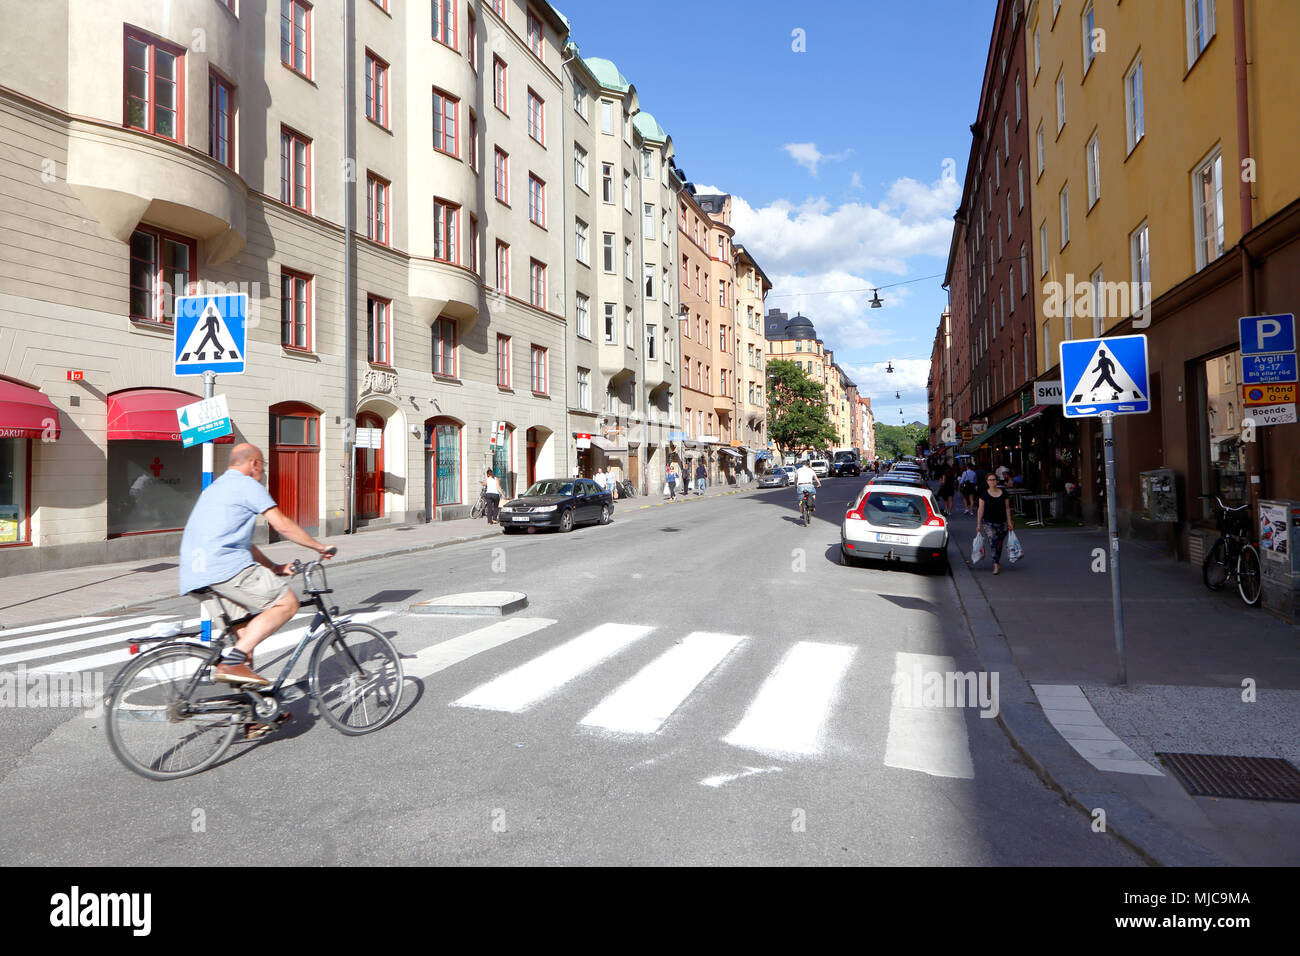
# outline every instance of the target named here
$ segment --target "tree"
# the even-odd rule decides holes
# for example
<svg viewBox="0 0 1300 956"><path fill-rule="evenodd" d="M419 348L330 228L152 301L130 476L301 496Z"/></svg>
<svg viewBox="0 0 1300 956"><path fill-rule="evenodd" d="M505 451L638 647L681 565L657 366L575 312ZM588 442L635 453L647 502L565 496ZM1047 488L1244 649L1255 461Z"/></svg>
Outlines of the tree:
<svg viewBox="0 0 1300 956"><path fill-rule="evenodd" d="M792 450L832 446L839 438L830 421L822 386L807 376L802 366L792 360L771 360L767 366L768 392L768 435L782 453Z"/></svg>
<svg viewBox="0 0 1300 956"><path fill-rule="evenodd" d="M918 446L927 440L927 430L925 426L917 424L894 426L877 422L875 426L876 453L882 458L888 459L914 455Z"/></svg>

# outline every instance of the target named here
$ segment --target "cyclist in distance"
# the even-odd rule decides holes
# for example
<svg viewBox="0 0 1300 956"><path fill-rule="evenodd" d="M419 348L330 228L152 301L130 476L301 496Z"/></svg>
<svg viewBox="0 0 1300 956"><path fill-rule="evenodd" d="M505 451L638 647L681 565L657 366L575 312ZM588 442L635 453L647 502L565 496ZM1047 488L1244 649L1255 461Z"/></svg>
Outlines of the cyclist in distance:
<svg viewBox="0 0 1300 956"><path fill-rule="evenodd" d="M263 485L265 462L262 452L250 443L237 444L231 451L227 470L202 492L185 526L181 544L180 594L185 595L206 587L211 594L203 596L213 620L220 620L219 609L233 620L255 615L233 629L238 642L224 653L213 675L215 680L237 685L263 686L271 684L251 667L253 649L285 624L299 610L299 601L289 587L290 564L277 565L251 543L258 515L264 515L270 527L282 537L329 558L333 552L283 513Z"/></svg>
<svg viewBox="0 0 1300 956"><path fill-rule="evenodd" d="M805 459L799 466L795 474L796 492L797 492L796 501L800 501L805 491L811 494L809 504L810 510L815 511L815 485L820 486L820 481L813 470L809 460Z"/></svg>

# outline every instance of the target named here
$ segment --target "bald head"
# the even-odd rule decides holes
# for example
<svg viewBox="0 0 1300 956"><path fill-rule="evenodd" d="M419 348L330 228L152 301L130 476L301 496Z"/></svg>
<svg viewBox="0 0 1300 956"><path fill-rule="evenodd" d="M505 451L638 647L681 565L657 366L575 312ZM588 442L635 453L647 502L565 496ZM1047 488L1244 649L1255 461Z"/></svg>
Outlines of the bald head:
<svg viewBox="0 0 1300 956"><path fill-rule="evenodd" d="M232 448L228 461L228 467L261 482L265 467L264 457L260 449L249 443L239 443Z"/></svg>

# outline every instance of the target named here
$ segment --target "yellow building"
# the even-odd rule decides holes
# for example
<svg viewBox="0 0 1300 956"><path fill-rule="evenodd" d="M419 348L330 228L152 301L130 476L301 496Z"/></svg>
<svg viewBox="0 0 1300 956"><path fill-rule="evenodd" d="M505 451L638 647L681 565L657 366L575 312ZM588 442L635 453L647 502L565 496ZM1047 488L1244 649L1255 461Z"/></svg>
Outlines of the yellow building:
<svg viewBox="0 0 1300 956"><path fill-rule="evenodd" d="M834 354L817 335L811 320L799 314L793 317L776 308L767 313L765 324L765 335L767 342L767 363L777 359L791 361L803 368L807 376L822 387L830 421L837 434L837 441L840 446L850 447L852 420L848 405L847 389L850 382L834 361Z"/></svg>

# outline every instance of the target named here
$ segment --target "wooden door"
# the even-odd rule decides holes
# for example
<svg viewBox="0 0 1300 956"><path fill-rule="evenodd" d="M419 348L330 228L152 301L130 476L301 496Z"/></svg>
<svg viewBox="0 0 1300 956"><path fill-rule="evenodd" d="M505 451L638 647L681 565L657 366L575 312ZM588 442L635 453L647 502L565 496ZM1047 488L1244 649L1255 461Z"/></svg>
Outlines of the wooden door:
<svg viewBox="0 0 1300 956"><path fill-rule="evenodd" d="M268 459L268 489L281 511L311 534L319 532L319 475L320 459L319 436L319 413L309 406L296 403L287 403L270 408L270 453Z"/></svg>
<svg viewBox="0 0 1300 956"><path fill-rule="evenodd" d="M355 481L355 516L362 519L382 518L383 500L383 475L384 469L382 439L380 448L356 448L354 469ZM383 420L373 413L361 413L357 419L357 428L383 429Z"/></svg>
<svg viewBox="0 0 1300 956"><path fill-rule="evenodd" d="M525 489L533 484L537 480L536 476L537 432L536 428L528 428L526 435L526 476Z"/></svg>

